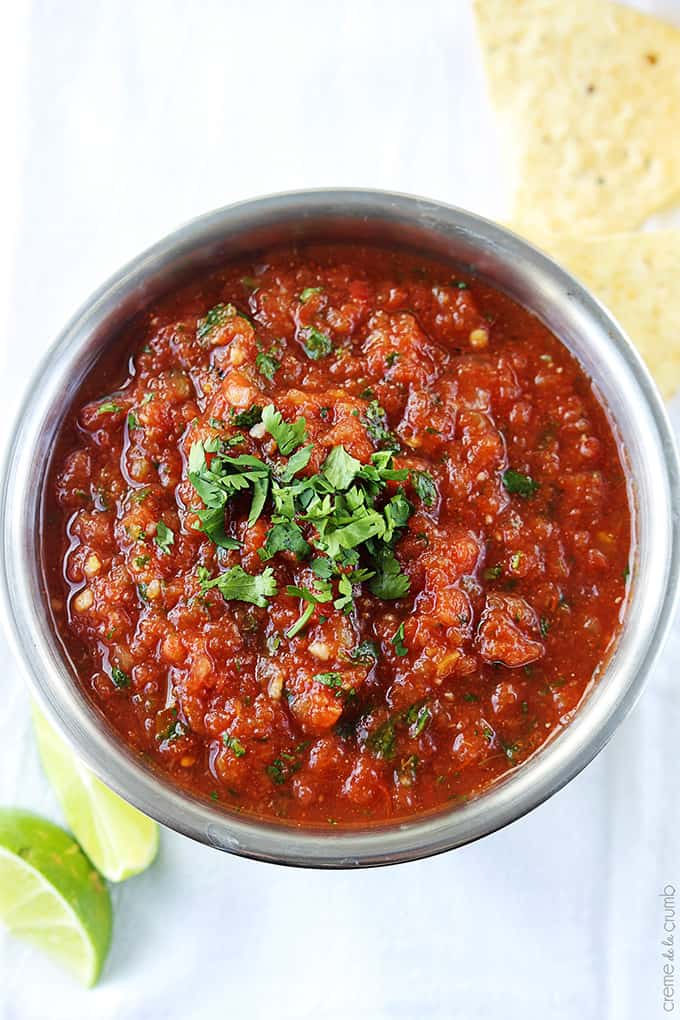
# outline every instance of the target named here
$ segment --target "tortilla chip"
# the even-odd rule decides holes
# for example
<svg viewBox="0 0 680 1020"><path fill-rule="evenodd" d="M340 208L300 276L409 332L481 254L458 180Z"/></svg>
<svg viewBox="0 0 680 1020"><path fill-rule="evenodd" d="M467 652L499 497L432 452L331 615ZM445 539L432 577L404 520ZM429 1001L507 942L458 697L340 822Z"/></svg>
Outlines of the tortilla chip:
<svg viewBox="0 0 680 1020"><path fill-rule="evenodd" d="M680 303L678 299L680 276L680 230L658 232L626 233L591 239L553 238L541 245L546 251L585 284L619 321L642 355L664 396L668 398L680 388Z"/></svg>
<svg viewBox="0 0 680 1020"><path fill-rule="evenodd" d="M550 233L594 235L637 228L648 215L680 196L680 31L658 20L606 0L474 0L492 98L499 111L515 157L516 193L513 220L527 236L539 237Z"/></svg>

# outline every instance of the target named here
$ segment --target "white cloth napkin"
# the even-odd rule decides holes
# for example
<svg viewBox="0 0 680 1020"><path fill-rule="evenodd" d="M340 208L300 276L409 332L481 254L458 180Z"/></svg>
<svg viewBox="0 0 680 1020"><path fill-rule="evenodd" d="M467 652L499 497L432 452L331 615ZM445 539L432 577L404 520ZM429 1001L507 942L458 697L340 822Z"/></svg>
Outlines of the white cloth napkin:
<svg viewBox="0 0 680 1020"><path fill-rule="evenodd" d="M322 185L374 186L426 194L499 217L506 211L503 165L467 0L290 2L221 0L73 0L69 3L18 3L4 28L11 134L3 133L2 260L7 327L0 341L3 431L38 358L74 308L117 266L186 218L230 201L270 191ZM145 874L114 889L116 935L101 985L86 993L28 948L0 932L0 1017L4 1020L84 1020L231 1017L241 1020L474 1020L498 1015L507 1020L644 1020L662 1015L662 888L669 882L680 888L680 760L677 737L680 636L677 627L639 706L598 759L562 792L525 819L473 846L421 863L361 873L313 873L257 864L218 853L164 831L159 861ZM0 803L22 805L60 820L56 803L37 763L20 669L3 642L0 725ZM637 5L680 21L679 0Z"/></svg>

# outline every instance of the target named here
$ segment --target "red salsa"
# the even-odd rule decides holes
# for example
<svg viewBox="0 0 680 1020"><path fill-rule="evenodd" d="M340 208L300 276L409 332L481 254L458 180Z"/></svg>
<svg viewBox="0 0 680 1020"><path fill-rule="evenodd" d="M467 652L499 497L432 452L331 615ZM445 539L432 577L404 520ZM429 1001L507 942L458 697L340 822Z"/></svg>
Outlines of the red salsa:
<svg viewBox="0 0 680 1020"><path fill-rule="evenodd" d="M617 636L626 591L631 527L627 484L613 431L586 375L564 346L533 316L485 282L414 254L367 247L318 245L280 250L219 270L174 292L134 320L115 346L127 364L98 368L65 423L56 456L45 530L53 613L81 682L126 743L181 785L232 810L301 823L345 824L407 816L470 798L519 765L571 719Z"/></svg>

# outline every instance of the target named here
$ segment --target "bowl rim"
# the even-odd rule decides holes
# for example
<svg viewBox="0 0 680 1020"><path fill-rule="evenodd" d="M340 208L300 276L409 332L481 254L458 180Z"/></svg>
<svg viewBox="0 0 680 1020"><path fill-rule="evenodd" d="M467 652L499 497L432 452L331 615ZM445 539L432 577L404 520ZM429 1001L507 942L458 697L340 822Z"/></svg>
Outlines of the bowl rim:
<svg viewBox="0 0 680 1020"><path fill-rule="evenodd" d="M636 349L614 318L573 276L528 242L492 221L445 203L396 192L337 188L283 192L230 204L190 220L130 260L95 291L75 313L41 359L27 387L6 452L0 492L0 593L6 630L18 661L23 665L32 693L54 726L93 772L126 800L166 826L209 845L255 859L297 866L336 868L373 866L422 858L469 843L516 820L552 796L595 757L636 702L673 619L680 583L680 469L673 433L661 398ZM74 358L110 303L143 281L156 266L199 243L209 232L227 231L231 218L246 215L273 216L326 208L329 204L343 207L343 215L371 217L390 211L418 224L439 220L485 239L508 257L523 257L579 304L585 315L607 337L627 384L635 387L643 420L665 469L664 487L652 541L665 542L667 567L656 588L652 626L636 640L635 670L600 705L595 727L585 727L591 704L580 706L571 724L501 783L460 807L368 828L316 829L312 826L295 827L233 814L195 797L142 765L129 751L82 691L74 697L63 660L60 664L39 631L28 594L26 571L32 569L23 552L27 528L21 513L26 504L30 441L59 397L50 381L60 362Z"/></svg>

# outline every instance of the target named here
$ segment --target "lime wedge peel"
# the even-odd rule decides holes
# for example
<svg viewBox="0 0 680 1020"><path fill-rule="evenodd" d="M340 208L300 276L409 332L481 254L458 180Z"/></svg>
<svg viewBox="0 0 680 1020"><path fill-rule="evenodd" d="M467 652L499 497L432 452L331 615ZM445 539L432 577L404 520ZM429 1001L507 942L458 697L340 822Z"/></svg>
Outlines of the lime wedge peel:
<svg viewBox="0 0 680 1020"><path fill-rule="evenodd" d="M110 898L105 883L73 839L58 826L25 811L0 808L0 918L12 933L30 942L60 964L85 986L91 986L96 982L107 955L111 939L112 915Z"/></svg>
<svg viewBox="0 0 680 1020"><path fill-rule="evenodd" d="M157 853L159 841L158 825L110 790L82 764L45 718L38 708L33 705L33 722L43 767L58 799L67 823L85 852L101 873L111 882L119 882L138 874L151 864Z"/></svg>

